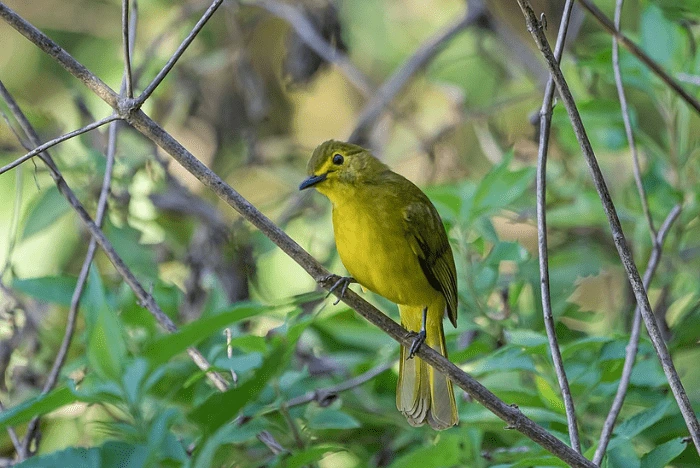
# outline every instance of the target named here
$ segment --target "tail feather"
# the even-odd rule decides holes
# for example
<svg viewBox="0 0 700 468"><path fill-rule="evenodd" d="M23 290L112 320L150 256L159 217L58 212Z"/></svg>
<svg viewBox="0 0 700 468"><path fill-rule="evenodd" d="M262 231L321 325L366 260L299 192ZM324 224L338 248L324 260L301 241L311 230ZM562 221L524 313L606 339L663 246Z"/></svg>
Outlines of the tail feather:
<svg viewBox="0 0 700 468"><path fill-rule="evenodd" d="M399 380L397 390L397 407L406 417L411 426L420 426L427 422L433 429L440 430L446 429L458 423L458 415L451 381L419 358L408 359L408 350L402 346L400 356ZM447 357L442 321L444 304L441 308L437 307L429 309L428 314L426 344ZM420 330L421 308L400 306L402 323L408 330L415 331Z"/></svg>

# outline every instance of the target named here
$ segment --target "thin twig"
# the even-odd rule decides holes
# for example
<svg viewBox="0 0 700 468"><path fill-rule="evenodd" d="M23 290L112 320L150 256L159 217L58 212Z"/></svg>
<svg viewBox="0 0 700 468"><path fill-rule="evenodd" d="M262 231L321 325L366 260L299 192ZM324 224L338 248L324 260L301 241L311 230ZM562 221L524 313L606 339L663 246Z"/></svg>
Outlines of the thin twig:
<svg viewBox="0 0 700 468"><path fill-rule="evenodd" d="M433 37L424 42L413 55L386 80L370 99L365 107L361 112L356 126L348 140L352 142L357 142L375 122L385 108L413 76L431 60L452 39L458 34L475 23L484 15L485 7L481 1L471 1L467 13L450 25L439 32Z"/></svg>
<svg viewBox="0 0 700 468"><path fill-rule="evenodd" d="M548 149L552 115L552 106L555 87L551 74L546 85L545 93L540 113L540 129L537 174L537 218L541 298L544 321L555 371L561 391L567 418L568 428L571 445L576 451L581 452L575 408L558 342L551 304L549 274L546 210L546 170ZM567 0L563 12L554 53L555 58L558 64L563 54L568 26L574 0Z"/></svg>
<svg viewBox="0 0 700 468"><path fill-rule="evenodd" d="M324 288L329 289L338 278L331 274L316 260L251 204L202 163L156 123L140 110L128 114L128 121L139 131L157 144L177 160L180 164L260 230L301 266ZM526 416L516 407L505 403L472 377L430 347L421 347L417 353L419 357L449 378L506 423L572 466L594 468L593 464ZM410 346L415 336L349 289L341 300L365 318L404 346ZM154 305L141 286L133 281L120 258L114 254L109 243L94 225L78 203L77 211L117 269L137 294L138 298L151 309ZM7 18L7 22L42 49L51 49L45 35L11 11L0 2L0 16ZM67 54L54 52L49 54L55 58L70 72L76 69L75 60ZM118 99L111 99L112 91L103 82L97 95L114 102L113 108L118 105ZM96 81L78 74L73 75L82 81L89 81L93 86ZM80 70L87 70L80 64Z"/></svg>
<svg viewBox="0 0 700 468"><path fill-rule="evenodd" d="M247 1L243 4L261 7L270 13L288 22L297 34L311 49L328 63L333 63L341 69L351 83L365 96L370 96L373 90L373 86L366 76L355 67L345 54L328 44L305 15L296 8L285 3L269 0L257 0L253 1Z"/></svg>
<svg viewBox="0 0 700 468"><path fill-rule="evenodd" d="M695 445L700 454L700 425L681 382L658 326L646 293L643 283L633 259L608 189L587 135L571 92L551 50L541 25L527 0L517 0L526 20L527 26L544 57L562 98L584 157L590 169L595 187L600 198L612 232L613 239L633 290L648 332L671 388Z"/></svg>
<svg viewBox="0 0 700 468"><path fill-rule="evenodd" d="M634 177L641 201L643 212L646 217L652 242L654 244L657 239L657 235L649 207L648 201L642 181L636 144L633 132L621 74L619 59L619 46L617 37L613 34L612 41L612 61L615 80L618 95L620 102L622 115L626 134L632 156ZM616 32L620 31L621 12L624 0L617 0L614 18L614 24Z"/></svg>
<svg viewBox="0 0 700 468"><path fill-rule="evenodd" d="M42 394L46 394L54 388L66 359L74 334L76 321L82 294L87 280L91 264L97 249L96 239L91 238L88 247L86 255L82 265L72 297L65 328L64 336L48 376L42 390ZM102 186L98 200L95 218L95 224L101 228L106 210L108 197L110 190L115 157L118 122L114 121L109 126L106 163ZM29 454L29 448L39 426L39 416L30 420L23 443L20 458L26 458Z"/></svg>
<svg viewBox="0 0 700 468"><path fill-rule="evenodd" d="M122 0L122 33L124 56L124 75L126 83L126 94L129 99L133 98L132 78L131 61L131 44L129 31L130 27L129 14L129 0Z"/></svg>
<svg viewBox="0 0 700 468"><path fill-rule="evenodd" d="M115 250L102 231L94 222L65 180L48 152L44 152L39 155L46 165L60 192L68 201L117 270L134 292L141 306L145 307L168 332L173 333L177 328L170 318L162 311L154 299L143 287ZM39 145L39 139L37 134L5 87L0 80L0 95L7 103L11 111L27 135L32 144ZM208 370L211 366L196 348L188 348L188 354L201 370ZM214 372L208 372L207 376L221 392L228 389L228 384L220 375ZM113 91L101 82L106 89L100 91L99 95L110 96ZM74 59L67 54L55 50L57 57L69 57L72 62ZM5 15L6 7L0 2L0 15ZM90 73L82 65L70 67ZM97 82L95 78L86 77L85 80L93 84ZM29 24L22 20L19 24ZM115 101L115 108L119 102Z"/></svg>
<svg viewBox="0 0 700 468"><path fill-rule="evenodd" d="M627 346L624 364L617 391L609 412L604 423L599 442L593 458L594 463L600 464L605 454L611 435L625 399L637 353L641 326L641 319L640 308L636 306L634 312L632 328L630 338ZM644 286L648 289L661 257L663 244L672 224L678 217L681 211L680 205L676 205L669 213L662 225L654 242L654 246L644 274Z"/></svg>
<svg viewBox="0 0 700 468"><path fill-rule="evenodd" d="M641 61L669 87L697 112L700 113L700 101L689 93L672 77L657 63L652 59L633 42L623 34L617 30L613 22L594 4L589 0L579 0L580 5L584 8L611 34L616 37L621 44L631 53Z"/></svg>
<svg viewBox="0 0 700 468"><path fill-rule="evenodd" d="M150 96L167 75L195 38L224 0L214 0L188 35L183 41L172 56L161 70L139 97L135 99L135 107L140 107Z"/></svg>
<svg viewBox="0 0 700 468"><path fill-rule="evenodd" d="M23 156L8 164L0 168L0 175L20 165L26 161L62 142L89 131L93 130L113 121L120 119L119 115L114 113L98 121L92 123L86 126L63 135L38 146L27 153Z"/></svg>
<svg viewBox="0 0 700 468"><path fill-rule="evenodd" d="M324 388L311 391L297 397L293 398L285 403L288 408L305 404L314 401L318 402L321 406L327 406L324 404L337 395L337 394L357 387L370 380L389 369L396 363L393 361L388 363L382 364L371 369L362 374L338 384Z"/></svg>
<svg viewBox="0 0 700 468"><path fill-rule="evenodd" d="M20 453L22 446L21 441L20 441L14 428L12 427L8 427L7 430L9 436L15 449L16 453ZM0 411L5 411L5 408L1 401L0 404Z"/></svg>

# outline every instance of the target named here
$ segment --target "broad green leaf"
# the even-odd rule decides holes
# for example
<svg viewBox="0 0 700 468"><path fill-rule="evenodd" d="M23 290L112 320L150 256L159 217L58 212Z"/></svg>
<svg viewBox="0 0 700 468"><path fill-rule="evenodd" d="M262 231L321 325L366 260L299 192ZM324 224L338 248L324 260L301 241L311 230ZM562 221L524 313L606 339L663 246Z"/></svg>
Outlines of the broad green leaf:
<svg viewBox="0 0 700 468"><path fill-rule="evenodd" d="M638 413L621 423L614 432L616 437L610 443L611 448L615 446L618 439L630 439L657 422L663 418L671 404L671 400L666 398L653 407Z"/></svg>
<svg viewBox="0 0 700 468"><path fill-rule="evenodd" d="M24 279L15 279L12 283L12 288L23 293L45 302L54 303L66 307L70 306L71 300L77 281L76 277L62 276L49 276L43 277Z"/></svg>
<svg viewBox="0 0 700 468"><path fill-rule="evenodd" d="M251 379L239 386L222 393L215 393L190 413L189 418L193 421L204 427L207 431L212 432L227 422L233 420L247 403L257 398L269 380L280 372L286 360L283 348L281 345L273 349Z"/></svg>
<svg viewBox="0 0 700 468"><path fill-rule="evenodd" d="M26 239L48 227L70 211L70 206L54 184L39 194L30 208L24 223L24 227L21 238Z"/></svg>
<svg viewBox="0 0 700 468"><path fill-rule="evenodd" d="M508 166L512 157L505 157L503 163L493 168L481 181L474 196L474 207L471 214L472 218L494 212L509 205L522 196L534 181L535 172L534 168L527 168L514 171L509 171Z"/></svg>
<svg viewBox="0 0 700 468"><path fill-rule="evenodd" d="M91 448L71 447L64 450L30 458L15 466L18 468L39 468L60 467L83 468L102 468L100 449L95 447Z"/></svg>
<svg viewBox="0 0 700 468"><path fill-rule="evenodd" d="M417 467L424 468L442 468L451 466L460 465L460 438L455 436L441 435L437 442L433 445L418 448L395 460L390 466L390 468L413 468Z"/></svg>
<svg viewBox="0 0 700 468"><path fill-rule="evenodd" d="M126 345L121 325L114 310L105 303L100 310L94 325L88 332L87 358L92 368L105 380L120 381L127 354Z"/></svg>
<svg viewBox="0 0 700 468"><path fill-rule="evenodd" d="M250 317L261 314L264 310L263 306L246 303L235 307L229 311L199 319L181 328L175 333L161 337L148 345L143 354L150 362L156 365L166 362L172 357L212 335L227 326Z"/></svg>
<svg viewBox="0 0 700 468"><path fill-rule="evenodd" d="M328 408L320 408L312 406L308 407L314 409L308 421L308 428L319 430L336 429L351 429L360 427L360 423L353 417L339 410Z"/></svg>
<svg viewBox="0 0 700 468"><path fill-rule="evenodd" d="M0 413L0 429L3 429L21 424L30 420L36 416L43 415L53 411L65 405L75 402L77 398L68 387L60 387L44 395L41 395L31 398L16 406L8 409Z"/></svg>
<svg viewBox="0 0 700 468"><path fill-rule="evenodd" d="M261 418L256 418L241 426L237 424L228 424L222 426L210 436L206 438L196 456L193 466L196 468L209 468L214 466L214 458L217 452L222 445L231 444L239 444L254 439L258 433L266 429L266 425Z"/></svg>
<svg viewBox="0 0 700 468"><path fill-rule="evenodd" d="M322 459L326 455L330 453L335 453L347 450L341 446L328 444L320 444L302 451L296 452L288 456L281 459L278 466L286 468L300 468Z"/></svg>
<svg viewBox="0 0 700 468"><path fill-rule="evenodd" d="M664 467L683 452L688 447L687 443L683 442L683 438L673 439L656 447L642 457L641 464L641 468L659 468Z"/></svg>

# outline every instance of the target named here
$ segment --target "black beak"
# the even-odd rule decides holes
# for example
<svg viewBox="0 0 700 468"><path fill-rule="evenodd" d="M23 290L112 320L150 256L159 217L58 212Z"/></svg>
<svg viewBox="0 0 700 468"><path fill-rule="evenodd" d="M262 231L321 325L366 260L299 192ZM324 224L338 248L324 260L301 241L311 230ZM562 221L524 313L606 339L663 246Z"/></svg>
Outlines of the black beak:
<svg viewBox="0 0 700 468"><path fill-rule="evenodd" d="M299 190L303 190L308 188L312 186L325 180L327 176L327 173L315 176L311 176L306 179L300 184L299 189Z"/></svg>

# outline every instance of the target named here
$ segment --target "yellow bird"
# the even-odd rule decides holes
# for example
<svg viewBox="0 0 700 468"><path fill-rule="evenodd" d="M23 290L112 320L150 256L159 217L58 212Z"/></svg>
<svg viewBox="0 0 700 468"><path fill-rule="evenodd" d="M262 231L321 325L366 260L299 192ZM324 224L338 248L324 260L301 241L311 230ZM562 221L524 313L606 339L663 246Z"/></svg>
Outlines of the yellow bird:
<svg viewBox="0 0 700 468"><path fill-rule="evenodd" d="M300 184L300 190L313 187L330 199L333 207L333 222L336 245L341 259L351 276L340 281L334 287L342 286L344 292L350 282L355 282L397 304L399 308L402 326L418 334L410 349L402 347L396 400L398 408L413 427L427 423L436 430L446 429L458 423L458 415L451 381L414 355L423 342L447 357L443 326L445 312L455 327L457 318L457 294L456 271L451 248L439 214L426 195L409 180L393 172L367 150L357 145L330 140L317 147L308 164L309 177Z"/></svg>

